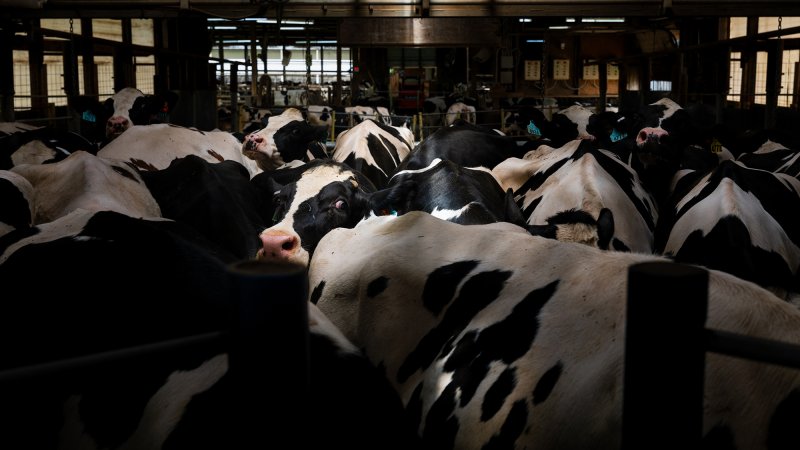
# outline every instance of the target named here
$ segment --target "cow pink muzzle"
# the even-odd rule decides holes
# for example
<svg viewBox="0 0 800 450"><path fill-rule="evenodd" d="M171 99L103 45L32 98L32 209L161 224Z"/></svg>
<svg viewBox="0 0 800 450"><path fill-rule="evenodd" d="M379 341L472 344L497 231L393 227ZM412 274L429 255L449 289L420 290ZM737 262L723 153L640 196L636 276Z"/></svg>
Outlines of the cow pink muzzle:
<svg viewBox="0 0 800 450"><path fill-rule="evenodd" d="M636 141L637 146L641 147L643 145L649 140L653 141L654 140L658 141L663 136L668 136L669 134L665 129L659 128L648 127L642 129L637 136Z"/></svg>
<svg viewBox="0 0 800 450"><path fill-rule="evenodd" d="M301 247L299 238L280 231L271 231L260 234L260 238L262 242L262 247L256 255L256 259L273 262L283 262L288 261L296 257Z"/></svg>

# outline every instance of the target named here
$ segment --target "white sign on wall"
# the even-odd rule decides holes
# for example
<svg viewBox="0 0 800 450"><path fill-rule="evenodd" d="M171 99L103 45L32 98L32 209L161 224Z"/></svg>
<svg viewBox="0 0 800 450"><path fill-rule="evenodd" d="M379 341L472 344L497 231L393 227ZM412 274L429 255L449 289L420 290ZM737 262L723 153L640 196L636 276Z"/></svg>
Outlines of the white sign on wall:
<svg viewBox="0 0 800 450"><path fill-rule="evenodd" d="M555 59L553 66L553 80L570 80L569 65L569 59Z"/></svg>
<svg viewBox="0 0 800 450"><path fill-rule="evenodd" d="M607 73L607 79L610 80L618 80L619 78L619 68L617 65L613 65L609 64L606 71Z"/></svg>
<svg viewBox="0 0 800 450"><path fill-rule="evenodd" d="M598 65L583 65L583 80L599 80L599 69Z"/></svg>
<svg viewBox="0 0 800 450"><path fill-rule="evenodd" d="M527 81L535 81L541 79L541 60L526 60L524 70L524 79Z"/></svg>

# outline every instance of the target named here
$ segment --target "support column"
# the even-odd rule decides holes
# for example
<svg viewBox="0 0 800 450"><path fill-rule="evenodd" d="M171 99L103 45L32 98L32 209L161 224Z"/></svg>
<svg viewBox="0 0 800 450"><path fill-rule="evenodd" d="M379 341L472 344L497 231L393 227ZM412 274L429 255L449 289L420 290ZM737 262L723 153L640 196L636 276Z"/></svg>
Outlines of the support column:
<svg viewBox="0 0 800 450"><path fill-rule="evenodd" d="M4 121L9 122L14 121L14 91L13 68L13 43L14 35L11 26L4 26L8 21L4 21L4 25L0 29L0 61L7 61L7 64L0 64L0 121Z"/></svg>
<svg viewBox="0 0 800 450"><path fill-rule="evenodd" d="M775 128L777 119L777 109L778 97L780 93L782 69L783 43L783 39L774 39L768 41L768 53L766 87L766 102L764 120L764 127L768 129Z"/></svg>

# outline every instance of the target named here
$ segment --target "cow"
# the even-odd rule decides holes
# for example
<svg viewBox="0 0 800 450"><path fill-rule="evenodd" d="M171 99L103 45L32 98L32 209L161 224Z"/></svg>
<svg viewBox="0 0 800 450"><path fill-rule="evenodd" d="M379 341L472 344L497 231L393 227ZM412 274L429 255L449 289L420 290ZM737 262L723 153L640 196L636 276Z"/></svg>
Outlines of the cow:
<svg viewBox="0 0 800 450"><path fill-rule="evenodd" d="M436 159L450 160L464 167L477 167L481 166L491 169L501 162L510 157L521 157L530 150L537 148L538 144L531 142L526 142L520 145L513 138L492 130L458 119L451 126L440 128L420 142L398 168L398 170L412 170L427 167Z"/></svg>
<svg viewBox="0 0 800 450"><path fill-rule="evenodd" d="M657 206L654 199L643 187L634 171L610 152L598 148L592 141L576 139L558 149L544 145L520 158L509 158L492 169L492 173L504 189L511 189L528 225L544 227L538 230L547 237L583 243L605 249L650 253L654 250L654 234L658 216Z"/></svg>
<svg viewBox="0 0 800 450"><path fill-rule="evenodd" d="M378 201L373 198L373 204L381 203L392 209L382 212L400 215L413 211L425 211L441 219L465 225L490 223L504 221L525 227L525 221L510 191L504 191L489 170L484 168L466 168L447 160L436 159L427 167L420 169L399 171L392 176L386 189L378 192L372 197L383 196L389 199Z"/></svg>
<svg viewBox="0 0 800 450"><path fill-rule="evenodd" d="M773 172L784 173L800 179L800 154L799 147L793 147L767 138L753 152L742 152L736 159L748 167L761 169Z"/></svg>
<svg viewBox="0 0 800 450"><path fill-rule="evenodd" d="M327 148L325 144L328 131L327 126L321 125L310 125L306 120L300 110L295 108L287 108L280 114L269 117L265 127L245 136L242 142L241 151L244 155L256 162L259 170L272 170L292 161L297 160L307 161L317 158L323 158L327 156Z"/></svg>
<svg viewBox="0 0 800 450"><path fill-rule="evenodd" d="M696 264L727 272L760 285L787 299L791 299L800 292L798 273L800 269L800 219L796 212L800 206L800 181L790 175L749 168L739 161L723 160L713 171L683 171L674 183L668 207L663 210L656 234L656 251L682 262Z"/></svg>
<svg viewBox="0 0 800 450"><path fill-rule="evenodd" d="M619 112L623 117L627 117L630 132L619 130L624 134L628 134L628 140L632 140L628 162L637 172L645 185L655 197L658 204L663 204L669 195L669 186L675 173L681 169L681 162L684 157L684 151L691 146L697 146L713 152L711 139L715 130L711 113L702 105L695 105L685 108L668 98L663 98L637 110Z"/></svg>
<svg viewBox="0 0 800 450"><path fill-rule="evenodd" d="M462 102L456 102L448 107L445 118L445 125L448 126L452 125L456 119L460 118L472 124L476 124L476 109L474 106L468 105Z"/></svg>
<svg viewBox="0 0 800 450"><path fill-rule="evenodd" d="M381 209L383 205L373 208L370 204L370 194L376 191L374 184L362 173L333 159L318 159L294 168L287 168L259 174L251 180L261 190L274 193L273 199L274 211L272 218L273 224L259 233L263 248L258 250L254 259L269 262L299 264L306 266L319 240L332 229L339 227L351 227L372 214L373 209Z"/></svg>
<svg viewBox="0 0 800 450"><path fill-rule="evenodd" d="M233 134L223 131L207 131L170 124L153 124L149 125L135 125L99 150L97 155L106 158L129 162L142 171L165 170L174 160L190 155L198 156L210 162L235 161L245 167L252 176L260 172L260 169L255 161L242 154L242 144Z"/></svg>
<svg viewBox="0 0 800 450"><path fill-rule="evenodd" d="M237 258L243 260L252 258L261 246L258 233L270 223L270 206L273 192L262 192L251 180L249 172L242 165L232 161L210 162L196 155L188 155L173 160L167 168L155 171L142 171L141 176L148 189L158 203L162 216L190 226Z"/></svg>
<svg viewBox="0 0 800 450"><path fill-rule="evenodd" d="M126 87L121 89L102 103L98 102L95 98L87 96L79 96L71 99L70 106L81 114L83 129L81 133L93 142L98 142L100 147L110 142L132 126L169 122L169 114L174 108L178 100L178 94L168 91L153 95L145 94L138 89L131 87Z"/></svg>
<svg viewBox="0 0 800 450"><path fill-rule="evenodd" d="M62 130L49 126L42 127L32 127L28 129L17 128L17 131L4 135L0 134L0 170L6 170L21 164L41 164L47 162L59 161L76 151L86 151L92 153L97 153L97 146L75 132Z"/></svg>
<svg viewBox="0 0 800 450"><path fill-rule="evenodd" d="M27 164L14 167L11 171L25 178L33 186L35 203L32 224L45 224L70 215L76 210L93 211L113 211L133 217L161 217L160 208L148 190L137 170L124 162L103 158L84 151L77 151L60 162L49 164Z"/></svg>
<svg viewBox="0 0 800 450"><path fill-rule="evenodd" d="M334 229L320 241L309 268L309 299L377 366L382 368L398 393L423 442L423 448L452 449L511 448L618 449L621 445L627 273L632 264L669 262L658 255L604 251L584 245L555 241L530 235L521 228L507 223L467 226L450 223L417 211L397 217L387 216L368 219L352 229ZM703 414L703 446L709 449L725 442L729 448L766 450L770 441L793 447L800 445L795 428L800 379L794 369L708 353ZM709 271L707 327L800 345L800 311L753 284L714 270Z"/></svg>
<svg viewBox="0 0 800 450"><path fill-rule="evenodd" d="M371 119L367 119L339 135L332 153L331 158L345 164L368 177L377 188L384 188L387 184L388 180L400 164L411 152L414 146L413 133L408 128L390 126Z"/></svg>

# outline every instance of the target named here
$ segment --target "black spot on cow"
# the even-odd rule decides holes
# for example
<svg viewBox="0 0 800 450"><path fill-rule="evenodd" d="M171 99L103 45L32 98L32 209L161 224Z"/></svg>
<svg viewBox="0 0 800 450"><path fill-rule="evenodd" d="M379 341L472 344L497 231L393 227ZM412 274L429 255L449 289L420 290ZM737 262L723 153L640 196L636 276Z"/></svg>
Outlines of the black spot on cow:
<svg viewBox="0 0 800 450"><path fill-rule="evenodd" d="M487 421L494 417L496 413L500 410L506 399L512 392L516 384L515 369L507 367L498 377L492 385L487 391L484 397L481 410L481 421Z"/></svg>
<svg viewBox="0 0 800 450"><path fill-rule="evenodd" d="M314 304L317 304L318 300L321 298L326 282L323 280L312 290L309 301Z"/></svg>
<svg viewBox="0 0 800 450"><path fill-rule="evenodd" d="M512 312L507 317L479 332L476 336L468 334L457 343L452 355L444 365L444 370L454 372L452 384L457 384L461 392L460 398L463 406L470 401L487 374L492 363L496 361L509 365L527 353L531 347L538 330L538 314L557 289L557 280L531 292L513 308ZM446 345L440 354L450 354L449 345Z"/></svg>
<svg viewBox="0 0 800 450"><path fill-rule="evenodd" d="M630 252L630 248L617 238L613 238L611 244L611 248L612 246L613 250L624 252Z"/></svg>
<svg viewBox="0 0 800 450"><path fill-rule="evenodd" d="M778 405L770 421L767 442L768 449L773 450L787 450L800 448L800 428L797 423L800 416L800 391L794 390Z"/></svg>
<svg viewBox="0 0 800 450"><path fill-rule="evenodd" d="M0 223L4 223L16 228L28 227L32 223L32 219L28 202L24 197L22 193L11 181L4 178L0 178L0 202L3 206L0 210Z"/></svg>
<svg viewBox="0 0 800 450"><path fill-rule="evenodd" d="M426 281L423 292L423 303L427 309L437 316L447 304L451 301L454 296L458 286L466 275L478 265L478 261L460 261L455 263L443 266L436 269L429 275Z"/></svg>
<svg viewBox="0 0 800 450"><path fill-rule="evenodd" d="M533 393L533 404L536 405L545 401L549 396L561 375L563 366L561 362L558 362L544 373L535 386Z"/></svg>
<svg viewBox="0 0 800 450"><path fill-rule="evenodd" d="M719 424L717 424L704 435L701 441L701 447L706 450L738 450L734 443L734 438L730 427Z"/></svg>
<svg viewBox="0 0 800 450"><path fill-rule="evenodd" d="M121 175L138 183L139 183L139 180L129 171L123 168L118 166L112 165L111 168L116 172Z"/></svg>
<svg viewBox="0 0 800 450"><path fill-rule="evenodd" d="M524 430L528 415L528 409L524 400L520 400L515 402L500 430L499 434L492 437L489 442L482 447L482 450L493 450L514 449L516 440L521 436Z"/></svg>
<svg viewBox="0 0 800 450"><path fill-rule="evenodd" d="M397 377L398 382L403 383L417 370L427 368L434 360L448 341L455 335L459 334L475 315L497 298L506 281L514 273L506 271L493 271L476 274L463 284L459 297L454 300L443 317L440 323L422 338L417 347L406 359L398 370Z"/></svg>
<svg viewBox="0 0 800 450"><path fill-rule="evenodd" d="M385 277L380 276L369 283L367 289L367 296L371 298L375 297L385 290L388 287L389 279Z"/></svg>
<svg viewBox="0 0 800 450"><path fill-rule="evenodd" d="M456 388L451 382L443 391L433 404L430 409L426 418L425 425L422 436L426 448L435 449L450 449L454 448L455 438L458 433L459 425L457 417L453 414L456 404L455 393L456 395Z"/></svg>

